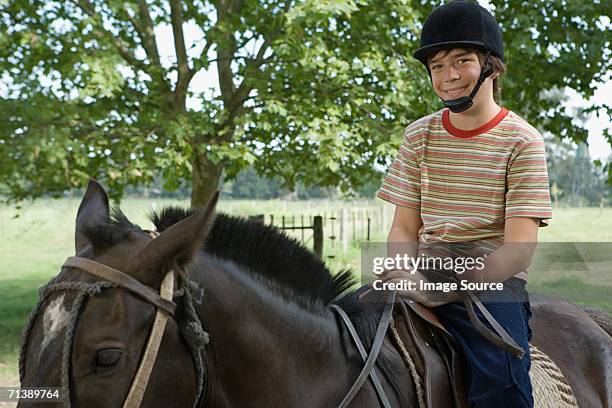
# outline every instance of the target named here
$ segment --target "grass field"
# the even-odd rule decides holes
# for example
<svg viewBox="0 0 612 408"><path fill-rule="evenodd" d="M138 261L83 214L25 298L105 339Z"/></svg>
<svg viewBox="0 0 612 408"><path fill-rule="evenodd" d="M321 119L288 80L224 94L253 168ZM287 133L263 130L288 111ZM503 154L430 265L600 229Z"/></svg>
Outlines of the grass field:
<svg viewBox="0 0 612 408"><path fill-rule="evenodd" d="M18 385L17 366L19 335L29 313L36 301L36 289L57 273L65 258L74 253L74 220L80 199L65 199L61 200L42 200L24 206L19 210L9 207L0 207L0 237L2 244L0 248L0 385ZM581 305L596 306L612 312L612 270L602 261L594 268L570 269L554 264L545 255L535 262L542 266L530 277L529 290L569 299ZM600 242L609 244L597 247L596 251L604 251L612 246L612 209L584 208L580 209L555 209L552 225L540 230L539 240L543 242ZM381 209L384 204L380 202L311 201L307 202L261 201L220 201L218 210L241 215L260 214L274 214L276 221L281 215L331 213L343 207L367 209L386 215L379 218L378 224L389 224L392 213L392 207ZM360 251L358 242L351 243L344 252L336 241L334 247L326 240L324 258L333 271L348 267L359 271ZM188 204L184 201L129 199L123 202L122 209L131 220L144 228L151 228L145 216L152 209L171 204ZM373 225L371 240L385 241L387 225ZM564 253L573 251L583 253L584 249L569 246L569 250L561 248Z"/></svg>

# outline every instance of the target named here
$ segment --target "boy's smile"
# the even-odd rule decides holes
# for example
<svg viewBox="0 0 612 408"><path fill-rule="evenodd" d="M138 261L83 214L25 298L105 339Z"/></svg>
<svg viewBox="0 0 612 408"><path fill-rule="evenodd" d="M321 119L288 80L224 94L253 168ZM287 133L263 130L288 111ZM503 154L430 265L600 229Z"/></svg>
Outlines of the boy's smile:
<svg viewBox="0 0 612 408"><path fill-rule="evenodd" d="M466 86L457 87L449 89L442 91L446 94L447 98L442 98L445 99L456 99L460 97L460 96L464 96L466 90L468 90L468 85L464 85Z"/></svg>

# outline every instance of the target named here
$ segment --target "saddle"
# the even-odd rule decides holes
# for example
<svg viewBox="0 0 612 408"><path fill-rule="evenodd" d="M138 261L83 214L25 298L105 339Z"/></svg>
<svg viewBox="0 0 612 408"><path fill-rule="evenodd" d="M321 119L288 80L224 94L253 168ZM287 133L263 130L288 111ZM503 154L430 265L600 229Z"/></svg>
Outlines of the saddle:
<svg viewBox="0 0 612 408"><path fill-rule="evenodd" d="M428 408L447 408L452 407L467 408L467 392L464 376L466 365L462 352L455 343L453 338L431 310L411 300L403 299L398 299L395 307L393 325L390 335L397 348L401 351L405 360L409 358L413 362L421 382L420 387L423 391L422 400L419 405L423 405Z"/></svg>
<svg viewBox="0 0 612 408"><path fill-rule="evenodd" d="M348 315L337 304L330 307L336 312L348 330L364 362L361 372L340 404L338 408L346 408L369 376L383 407L390 408L389 400L377 375L373 370L385 336L391 336L411 372L415 385L420 408L430 408L467 407L466 388L464 380L465 364L462 351L458 349L453 337L444 327L434 314L425 307L407 299L396 300L396 291L388 291L390 295L385 295L385 306L378 325L373 343L369 353L365 349ZM470 321L476 330L494 345L522 359L525 352L487 310L471 290L459 290L458 293L465 306ZM419 269L429 281L459 284L459 278L452 269L427 269ZM470 244L465 247L456 248L448 255L461 255L461 251L472 250L474 245ZM485 325L475 313L475 304L489 325ZM359 297L370 297L374 291L370 288ZM391 328L391 335L386 331Z"/></svg>
<svg viewBox="0 0 612 408"><path fill-rule="evenodd" d="M421 408L467 408L467 393L465 377L466 364L461 351L435 314L426 307L407 299L400 299L395 306L394 319L388 335L402 353L405 360L413 362L421 382L420 387L424 394L419 402ZM534 406L542 408L549 407L562 408L578 408L578 403L570 384L559 367L542 351L530 343L531 363L530 375L533 386Z"/></svg>

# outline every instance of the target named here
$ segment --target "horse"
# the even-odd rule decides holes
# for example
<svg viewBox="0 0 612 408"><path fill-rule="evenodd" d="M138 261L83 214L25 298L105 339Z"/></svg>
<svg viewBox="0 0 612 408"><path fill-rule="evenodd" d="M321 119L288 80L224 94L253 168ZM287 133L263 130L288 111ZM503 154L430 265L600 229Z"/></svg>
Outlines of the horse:
<svg viewBox="0 0 612 408"><path fill-rule="evenodd" d="M55 406L120 407L132 393L134 378L138 376L160 313L167 317L147 383L141 389L139 404L145 407L287 407L306 408L339 406L362 370L363 359L333 308L336 304L348 313L367 348L371 347L383 309L380 304L360 302L350 270L333 275L323 262L297 242L263 223L216 213L216 196L201 210L166 209L152 216L159 236L132 223L118 208L110 209L107 192L92 179L77 212L75 232L75 254L82 263L66 262L57 276L40 293L40 299L23 332L20 357L20 378L22 387L60 387L62 399ZM612 394L608 379L612 377L612 337L582 310L571 304L539 296L533 304L533 342L563 369L581 407L608 407ZM374 369L392 407L418 407L417 389L401 355L389 339L385 339ZM382 406L376 389L370 382L364 382L348 406L368 408ZM91 269L102 269L116 278L101 279ZM169 277L179 282L179 289L168 291L166 285ZM26 406L50 406L48 402L33 403ZM156 295L166 290L170 298Z"/></svg>

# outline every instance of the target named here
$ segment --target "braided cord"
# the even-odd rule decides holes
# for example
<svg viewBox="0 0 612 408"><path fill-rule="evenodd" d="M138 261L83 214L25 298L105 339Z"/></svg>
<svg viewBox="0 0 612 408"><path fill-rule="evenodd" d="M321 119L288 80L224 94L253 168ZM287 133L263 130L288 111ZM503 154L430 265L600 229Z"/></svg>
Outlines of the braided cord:
<svg viewBox="0 0 612 408"><path fill-rule="evenodd" d="M25 355L30 334L33 324L41 309L43 304L46 299L47 289L54 284L57 279L56 275L46 284L38 289L38 301L35 307L29 316L24 329L21 334L20 345L20 351L18 365L19 363L19 369L20 383L23 382L25 374Z"/></svg>
<svg viewBox="0 0 612 408"><path fill-rule="evenodd" d="M423 393L424 393L424 388L420 377L417 371L415 364L401 339L396 327L393 318L390 323L390 329L397 346L399 347L402 356L406 364L408 365L410 373L413 379L416 391L419 408L425 408L426 406Z"/></svg>
<svg viewBox="0 0 612 408"><path fill-rule="evenodd" d="M203 399L203 393L205 377L203 354L204 348L210 342L209 334L204 330L194 305L194 299L193 292L198 293L199 287L195 282L185 279L182 289L184 289L183 298L183 305L186 322L180 326L184 338L190 349L192 358L196 369L197 391L197 396L194 406L197 406L198 402Z"/></svg>
<svg viewBox="0 0 612 408"><path fill-rule="evenodd" d="M25 359L29 338L33 324L40 312L44 303L51 293L59 291L76 291L77 295L72 304L68 319L62 351L61 368L61 388L65 407L70 408L70 362L74 333L76 326L76 321L83 302L86 296L92 296L98 293L103 289L117 287L119 286L115 283L104 281L94 283L74 282L75 281L55 283L58 277L53 277L48 284L39 289L39 300L34 310L30 315L24 331L22 333L20 351L19 364L20 382L23 382L25 375Z"/></svg>
<svg viewBox="0 0 612 408"><path fill-rule="evenodd" d="M30 335L35 321L42 309L45 302L52 293L59 291L77 291L77 294L70 309L62 350L61 365L61 387L65 408L70 408L71 404L70 397L70 362L78 316L85 298L100 293L103 289L120 287L119 285L108 281L101 281L94 283L77 282L73 281L56 283L58 277L56 276L38 290L39 299L34 309L30 315L21 336L21 340L19 360L19 367L20 383L24 382L26 363L25 359ZM209 341L209 334L204 330L194 305L198 300L194 299L194 295L201 296L201 290L195 282L185 279L181 288L174 291L173 297L183 297L183 303L186 323L180 325L181 331L190 349L196 370L197 388L197 396L194 406L203 398L205 375L203 356L204 348Z"/></svg>

